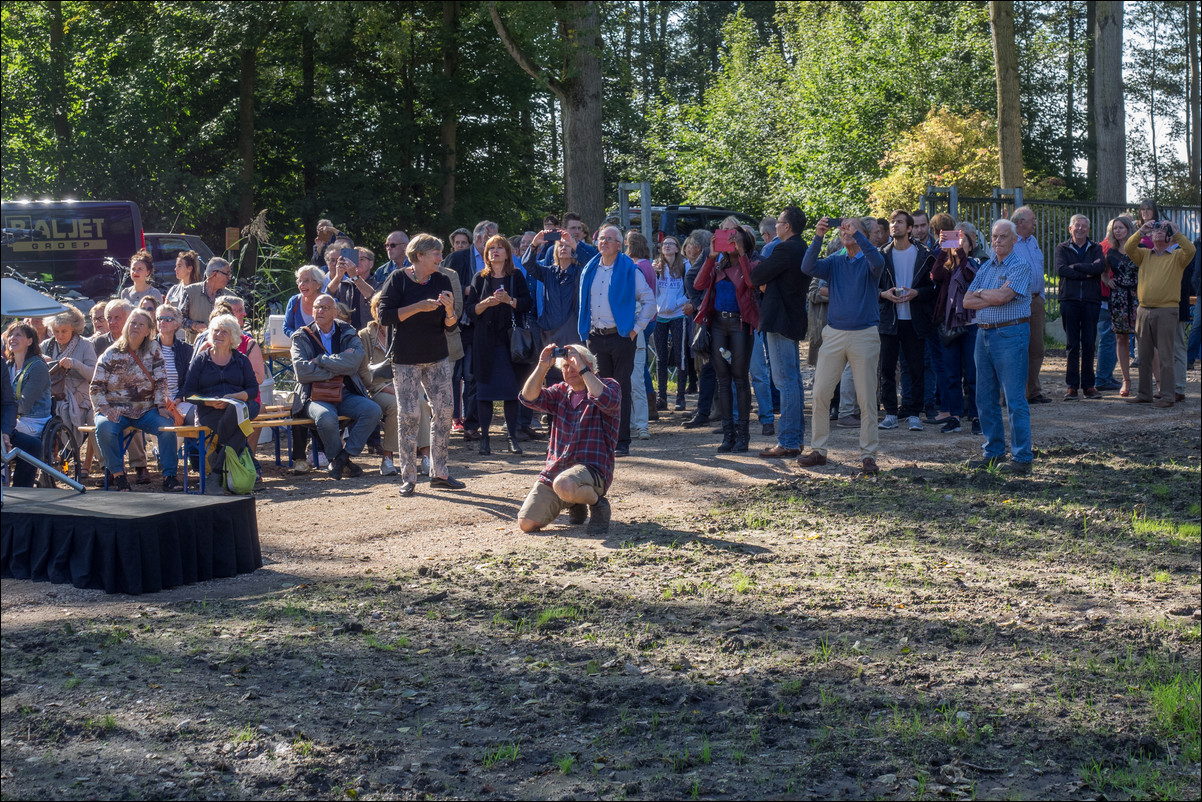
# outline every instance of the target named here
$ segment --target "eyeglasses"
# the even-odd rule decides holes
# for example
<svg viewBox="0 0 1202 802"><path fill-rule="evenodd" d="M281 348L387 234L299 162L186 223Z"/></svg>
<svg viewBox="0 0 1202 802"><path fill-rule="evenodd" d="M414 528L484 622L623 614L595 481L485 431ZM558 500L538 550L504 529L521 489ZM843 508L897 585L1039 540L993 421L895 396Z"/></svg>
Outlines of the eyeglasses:
<svg viewBox="0 0 1202 802"><path fill-rule="evenodd" d="M166 322L171 323L176 322L176 318L169 316L159 316L158 319L159 322Z"/></svg>
<svg viewBox="0 0 1202 802"><path fill-rule="evenodd" d="M621 240L617 238L609 237L600 237L597 242L605 242L614 243L621 242Z"/></svg>

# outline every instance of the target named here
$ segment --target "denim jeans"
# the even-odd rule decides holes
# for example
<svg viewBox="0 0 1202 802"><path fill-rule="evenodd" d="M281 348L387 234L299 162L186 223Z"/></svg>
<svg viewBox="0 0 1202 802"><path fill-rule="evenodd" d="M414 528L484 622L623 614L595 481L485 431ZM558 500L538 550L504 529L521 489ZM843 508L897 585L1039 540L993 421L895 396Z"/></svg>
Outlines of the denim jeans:
<svg viewBox="0 0 1202 802"><path fill-rule="evenodd" d="M332 459L340 452L339 415L351 417L344 449L354 457L361 453L370 435L382 418L382 410L376 402L364 396L344 392L343 400L336 405L325 402L310 401L307 410L315 425L328 457Z"/></svg>
<svg viewBox="0 0 1202 802"><path fill-rule="evenodd" d="M1117 339L1112 327L1112 319L1108 304L1104 302L1100 307L1097 328L1096 387L1115 383L1114 372L1117 362Z"/></svg>
<svg viewBox="0 0 1202 802"><path fill-rule="evenodd" d="M759 422L763 424L772 424L774 420L773 386L767 353L764 333L756 331L750 361L750 375L751 385L755 395Z"/></svg>
<svg viewBox="0 0 1202 802"><path fill-rule="evenodd" d="M984 456L991 459L1004 457L1006 452L1005 430L1000 407L1000 394L1005 393L1011 433L1011 455L1015 462L1028 463L1032 462L1031 434L1029 406L1025 394L1028 370L1028 345L1030 330L1028 322L985 331L978 328L974 355L977 373L977 407L983 432L986 438L983 450Z"/></svg>
<svg viewBox="0 0 1202 802"><path fill-rule="evenodd" d="M654 349L656 356L656 370L659 387L659 399L666 401L668 394L669 369L675 367L677 373L677 404L683 404L685 400L685 390L687 382L686 356L688 349L683 337L687 327L684 316L669 320L657 322L654 334Z"/></svg>
<svg viewBox="0 0 1202 802"><path fill-rule="evenodd" d="M173 426L175 422L159 414L156 409L150 409L137 419L122 416L115 424L103 415L97 414L95 419L97 440L106 468L113 474L125 473L120 443L123 432L128 428L136 428L149 435L158 436L159 456L163 477L175 476L177 472L177 439L174 433L159 433L160 428Z"/></svg>
<svg viewBox="0 0 1202 802"><path fill-rule="evenodd" d="M1066 385L1071 389L1087 389L1095 387L1095 378L1094 371L1099 309L1099 305L1082 301L1065 299L1061 301L1061 313L1067 340L1066 351L1067 358Z"/></svg>
<svg viewBox="0 0 1202 802"><path fill-rule="evenodd" d="M941 345L943 364L941 375L942 383L940 401L940 410L958 418L964 416L971 419L978 417L976 405L976 371L974 354L978 328L973 324L965 327L965 333L948 345Z"/></svg>
<svg viewBox="0 0 1202 802"><path fill-rule="evenodd" d="M778 444L783 448L800 449L804 441L805 430L804 413L804 390L801 377L798 342L782 335L770 332L765 336L773 381L781 392L781 411L777 435Z"/></svg>

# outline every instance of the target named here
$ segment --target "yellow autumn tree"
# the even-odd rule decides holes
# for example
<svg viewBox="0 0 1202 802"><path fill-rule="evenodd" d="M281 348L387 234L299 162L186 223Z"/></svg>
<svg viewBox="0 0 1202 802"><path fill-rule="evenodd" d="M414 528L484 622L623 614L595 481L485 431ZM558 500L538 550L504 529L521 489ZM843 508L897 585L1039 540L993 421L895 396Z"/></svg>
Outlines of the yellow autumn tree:
<svg viewBox="0 0 1202 802"><path fill-rule="evenodd" d="M988 196L998 181L998 149L996 123L990 116L977 112L960 113L941 107L931 109L923 121L902 133L893 147L887 151L881 165L887 172L882 178L869 185L869 204L873 214L880 216L899 208L913 209L928 185L958 187L960 194L967 196Z"/></svg>

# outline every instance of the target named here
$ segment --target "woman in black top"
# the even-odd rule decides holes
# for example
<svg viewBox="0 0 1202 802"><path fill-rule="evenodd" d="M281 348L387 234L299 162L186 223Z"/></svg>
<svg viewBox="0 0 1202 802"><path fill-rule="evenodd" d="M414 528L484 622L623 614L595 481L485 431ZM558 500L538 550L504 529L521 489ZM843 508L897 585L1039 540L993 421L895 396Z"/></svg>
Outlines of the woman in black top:
<svg viewBox="0 0 1202 802"><path fill-rule="evenodd" d="M485 267L473 280L466 300L476 330L473 349L473 367L476 380L476 392L481 429L480 454L491 454L489 434L494 401L503 401L510 451L516 454L523 453L517 442L519 404L517 399L520 388L517 369L510 358L510 337L517 319L525 316L533 304L524 277L515 269L511 243L498 234L489 239L484 250Z"/></svg>
<svg viewBox="0 0 1202 802"><path fill-rule="evenodd" d="M399 495L410 496L415 492L417 472L416 447L422 390L431 408L431 487L435 489L462 489L464 484L450 477L447 468L447 453L453 406L451 379L453 366L449 360L446 333L457 325L451 281L439 272L443 242L432 235L418 234L409 243L405 253L412 265L390 273L380 292L379 324L393 326L393 380L398 412L399 473L403 476Z"/></svg>
<svg viewBox="0 0 1202 802"><path fill-rule="evenodd" d="M231 315L219 315L210 321L207 336L210 347L201 352L188 367L180 393L185 399L197 396L221 400L201 402L195 408L192 422L210 428L216 439L216 450L209 462L205 494L223 494L221 475L224 464L226 445L239 454L247 445L247 437L238 424L236 407L227 401L234 400L246 402L248 407L248 420L257 417L259 404L255 399L258 392L258 383L249 359L237 350L242 332L237 320Z"/></svg>

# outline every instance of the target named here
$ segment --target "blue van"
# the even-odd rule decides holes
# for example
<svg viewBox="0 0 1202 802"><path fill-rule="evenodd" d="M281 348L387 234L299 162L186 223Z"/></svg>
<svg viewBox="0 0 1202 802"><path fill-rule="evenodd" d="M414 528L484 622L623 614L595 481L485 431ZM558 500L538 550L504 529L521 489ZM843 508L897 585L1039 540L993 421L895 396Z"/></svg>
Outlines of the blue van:
<svg viewBox="0 0 1202 802"><path fill-rule="evenodd" d="M97 299L111 296L117 288L119 277L116 271L104 264L105 257L111 257L126 265L133 254L146 247L139 207L131 201L3 200L0 204L0 222L3 228L2 258L5 269L11 267L25 276Z"/></svg>

